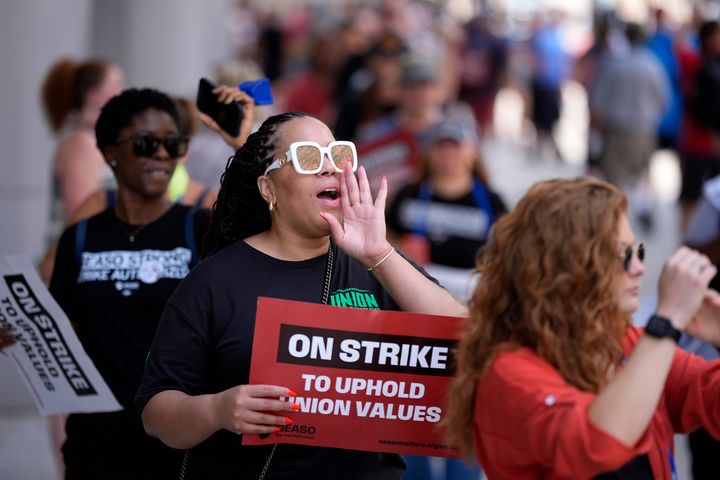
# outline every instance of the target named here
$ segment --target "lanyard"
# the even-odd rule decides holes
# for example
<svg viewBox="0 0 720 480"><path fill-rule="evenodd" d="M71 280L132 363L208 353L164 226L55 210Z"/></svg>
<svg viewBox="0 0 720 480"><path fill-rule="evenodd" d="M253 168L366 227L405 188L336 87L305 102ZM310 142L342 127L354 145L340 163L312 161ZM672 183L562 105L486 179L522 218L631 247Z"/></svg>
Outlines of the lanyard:
<svg viewBox="0 0 720 480"><path fill-rule="evenodd" d="M494 217L489 195L486 189L482 183L474 178L472 193L476 206L485 212L487 216L487 229L488 231L490 227L494 222ZM413 227L413 233L426 237L427 235L427 209L424 209L423 215L419 215L415 221ZM419 201L430 203L432 200L432 190L428 182L424 182L420 185L417 197ZM487 237L487 231L485 233Z"/></svg>
<svg viewBox="0 0 720 480"><path fill-rule="evenodd" d="M678 476L674 458L672 451L673 450L669 447L668 446L667 451L669 462L671 473L671 479L674 480L678 480Z"/></svg>

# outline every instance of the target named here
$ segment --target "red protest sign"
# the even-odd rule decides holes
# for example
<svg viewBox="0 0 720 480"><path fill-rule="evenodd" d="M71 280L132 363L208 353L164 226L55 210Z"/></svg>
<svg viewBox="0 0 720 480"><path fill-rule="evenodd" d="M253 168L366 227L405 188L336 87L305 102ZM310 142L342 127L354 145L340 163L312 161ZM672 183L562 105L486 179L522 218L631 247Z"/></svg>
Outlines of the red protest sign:
<svg viewBox="0 0 720 480"><path fill-rule="evenodd" d="M359 164L365 168L372 191L377 193L383 176L387 177L389 192L390 196L402 187L417 179L419 166L419 155L417 142L415 135L403 129L398 128L378 138L372 140L359 142L357 146Z"/></svg>
<svg viewBox="0 0 720 480"><path fill-rule="evenodd" d="M258 303L249 383L283 385L295 391L298 396L289 399L300 406L299 412L288 415L295 422L270 436L243 435L243 445L285 443L408 454L442 456L458 456L444 442L438 425L443 415L446 393L455 368L455 349L463 321L459 318L386 311L357 309L265 298L259 298Z"/></svg>

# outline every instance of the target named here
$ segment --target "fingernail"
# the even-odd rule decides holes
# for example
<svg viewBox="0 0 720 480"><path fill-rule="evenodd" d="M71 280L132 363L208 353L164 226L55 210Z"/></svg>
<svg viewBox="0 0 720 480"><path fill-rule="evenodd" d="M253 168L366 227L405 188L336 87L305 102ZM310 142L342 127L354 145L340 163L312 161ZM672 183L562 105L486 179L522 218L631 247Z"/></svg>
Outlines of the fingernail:
<svg viewBox="0 0 720 480"><path fill-rule="evenodd" d="M296 394L293 390L288 389L287 394L288 396L295 397L297 396L297 392Z"/></svg>
<svg viewBox="0 0 720 480"><path fill-rule="evenodd" d="M285 425L289 425L293 423L294 422L291 418L285 417L283 421Z"/></svg>
<svg viewBox="0 0 720 480"><path fill-rule="evenodd" d="M282 427L278 426L277 426L275 427L274 428L274 432L276 433L282 430Z"/></svg>
<svg viewBox="0 0 720 480"><path fill-rule="evenodd" d="M290 408L295 411L299 411L300 409L300 408L299 404L294 404L290 405Z"/></svg>

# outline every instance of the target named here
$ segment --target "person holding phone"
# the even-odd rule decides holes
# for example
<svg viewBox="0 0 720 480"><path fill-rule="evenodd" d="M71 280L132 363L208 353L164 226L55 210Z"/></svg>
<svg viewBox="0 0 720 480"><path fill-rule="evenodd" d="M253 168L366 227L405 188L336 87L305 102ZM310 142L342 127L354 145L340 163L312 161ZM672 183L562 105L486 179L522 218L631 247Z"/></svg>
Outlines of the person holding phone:
<svg viewBox="0 0 720 480"><path fill-rule="evenodd" d="M703 426L713 435L720 438L720 361L708 362L677 347L682 330L714 344L720 344L720 295L706 286L717 270L706 256L683 246L667 260L660 278L658 307L643 330L632 326L631 314L639 307L639 283L644 271L645 248L635 237L627 218L628 201L619 189L607 183L588 178L543 181L533 186L512 212L499 219L479 265L481 277L471 301L471 317L459 346L458 372L448 396L446 424L448 441L468 456L474 451L489 480L558 479L639 479L674 478L673 433L686 433Z"/></svg>
<svg viewBox="0 0 720 480"><path fill-rule="evenodd" d="M384 211L387 185L384 181L376 198L372 198L364 168L359 167L354 144L335 140L327 125L304 113L292 112L269 117L238 151L225 170L206 246L209 256L183 281L168 302L154 340L136 401L147 432L173 448L188 449L185 478L313 478L400 479L406 467L399 455L328 448L289 445L242 447L242 435L270 434L291 421L297 406L278 399L298 385L250 385L248 381L257 299L261 296L328 304L345 289L358 289L376 301L369 308L464 316L467 309L392 248L386 238Z"/></svg>
<svg viewBox="0 0 720 480"><path fill-rule="evenodd" d="M120 412L69 415L66 425L67 438L62 447L66 479L169 479L178 477L182 455L146 435L133 404L151 341L166 301L180 281L197 262L201 240L209 224L209 212L171 202L166 193L168 184L179 159L187 152L189 140L180 134L178 112L174 100L160 91L148 89L129 89L110 99L101 111L95 128L97 145L114 174L118 184L117 201L103 211L66 229L59 241L50 287L50 292L76 328L81 343L123 408Z"/></svg>
<svg viewBox="0 0 720 480"><path fill-rule="evenodd" d="M200 111L200 117L204 124L220 135L227 143L236 149L243 145L250 133L253 126L255 101L253 97L242 91L237 87L222 85L217 86L203 77L199 84L197 100L197 106Z"/></svg>
<svg viewBox="0 0 720 480"><path fill-rule="evenodd" d="M210 128L200 130L194 139L192 148L186 163L188 172L192 178L204 184L207 188L219 189L220 177L226 166L228 158L232 156L240 145L228 144L217 121L207 114L200 114L204 124ZM262 121L270 115L272 107L267 104L267 97L271 95L268 86L265 99L261 98L260 102L256 102L253 94L243 92L245 96L235 101L239 103L241 121L239 131L240 139L244 142L252 131L258 128ZM215 85L242 85L263 77L262 71L256 63L247 60L237 61L233 60L222 64L215 71ZM198 108L201 103L210 104L214 101L224 103L228 100L217 94L217 89L207 89L202 86L205 82L201 81L198 87ZM236 103L232 108L238 108Z"/></svg>

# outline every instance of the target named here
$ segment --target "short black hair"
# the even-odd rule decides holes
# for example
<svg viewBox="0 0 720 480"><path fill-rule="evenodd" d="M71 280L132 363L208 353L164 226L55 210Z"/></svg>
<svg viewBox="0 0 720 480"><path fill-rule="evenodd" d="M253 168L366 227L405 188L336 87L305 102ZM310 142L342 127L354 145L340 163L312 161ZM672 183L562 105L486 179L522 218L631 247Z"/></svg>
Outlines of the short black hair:
<svg viewBox="0 0 720 480"><path fill-rule="evenodd" d="M131 88L110 99L102 109L95 128L97 146L102 152L105 147L113 145L117 142L119 133L122 129L131 126L134 118L149 109L154 109L168 113L173 119L176 125L179 125L179 115L174 101L166 94L157 90L148 88L139 89Z"/></svg>

